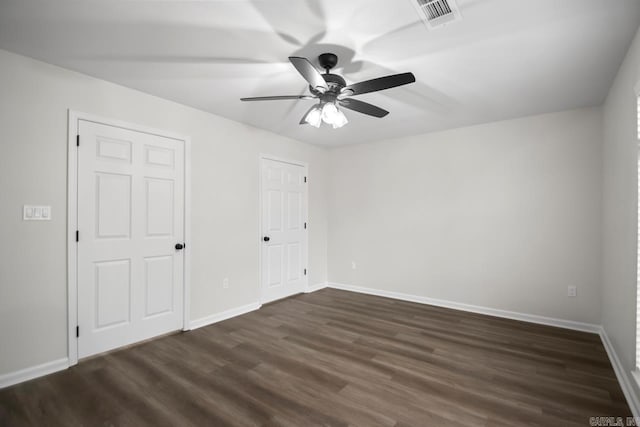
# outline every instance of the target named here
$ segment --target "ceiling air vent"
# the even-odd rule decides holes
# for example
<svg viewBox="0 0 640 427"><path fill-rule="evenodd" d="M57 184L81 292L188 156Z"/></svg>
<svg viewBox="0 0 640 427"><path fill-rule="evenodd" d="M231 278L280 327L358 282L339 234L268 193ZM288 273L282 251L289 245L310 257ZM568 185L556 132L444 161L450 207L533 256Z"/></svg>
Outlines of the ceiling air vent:
<svg viewBox="0 0 640 427"><path fill-rule="evenodd" d="M429 29L433 29L438 28L450 23L461 19L461 15L455 0L412 0L413 3L421 18L425 23Z"/></svg>

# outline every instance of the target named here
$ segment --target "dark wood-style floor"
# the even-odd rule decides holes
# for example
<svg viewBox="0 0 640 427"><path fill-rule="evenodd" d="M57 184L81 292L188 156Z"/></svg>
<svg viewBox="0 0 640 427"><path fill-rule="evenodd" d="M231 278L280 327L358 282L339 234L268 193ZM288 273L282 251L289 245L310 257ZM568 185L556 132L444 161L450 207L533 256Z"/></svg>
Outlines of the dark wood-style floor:
<svg viewBox="0 0 640 427"><path fill-rule="evenodd" d="M270 426L350 425L367 426L587 426L591 416L626 416L631 414L598 335L572 331L329 289L298 296L267 305L258 311L190 332L177 334L87 360L70 369L0 391L0 426L36 425L95 426L123 425Z"/></svg>

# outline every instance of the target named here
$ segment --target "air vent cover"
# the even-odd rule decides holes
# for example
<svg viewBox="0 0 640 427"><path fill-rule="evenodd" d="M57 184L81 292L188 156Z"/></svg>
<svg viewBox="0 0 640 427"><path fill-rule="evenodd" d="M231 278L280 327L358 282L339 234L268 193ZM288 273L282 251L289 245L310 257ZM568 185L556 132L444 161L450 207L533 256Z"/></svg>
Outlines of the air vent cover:
<svg viewBox="0 0 640 427"><path fill-rule="evenodd" d="M455 0L411 0L419 14L420 17L425 23L429 29L434 29L442 27L450 23L461 19L461 15Z"/></svg>

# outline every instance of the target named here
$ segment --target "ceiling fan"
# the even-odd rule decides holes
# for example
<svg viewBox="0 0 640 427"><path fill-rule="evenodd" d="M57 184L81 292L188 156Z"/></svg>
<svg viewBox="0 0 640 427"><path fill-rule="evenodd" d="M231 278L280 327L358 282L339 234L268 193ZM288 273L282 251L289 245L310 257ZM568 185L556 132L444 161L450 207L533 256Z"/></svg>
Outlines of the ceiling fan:
<svg viewBox="0 0 640 427"><path fill-rule="evenodd" d="M334 129L339 128L348 123L346 116L338 109L338 105L345 108L364 114L379 118L386 116L390 112L373 105L350 97L354 96L379 91L415 82L415 76L410 72L381 77L353 84L347 85L343 77L329 72L337 65L338 57L332 53L324 53L318 56L319 63L326 72L322 74L316 69L308 59L301 57L288 57L291 63L309 84L310 95L274 96L241 98L241 101L298 100L303 99L318 99L319 103L311 107L303 117L299 124L309 124L319 129L322 122L332 125Z"/></svg>

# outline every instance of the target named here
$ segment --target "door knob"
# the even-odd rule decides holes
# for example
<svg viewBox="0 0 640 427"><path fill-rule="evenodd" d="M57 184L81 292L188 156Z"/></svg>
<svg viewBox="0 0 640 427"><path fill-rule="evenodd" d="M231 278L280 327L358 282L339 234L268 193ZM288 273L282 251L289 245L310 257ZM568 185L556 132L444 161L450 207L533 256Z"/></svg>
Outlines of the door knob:
<svg viewBox="0 0 640 427"><path fill-rule="evenodd" d="M175 245L175 249L178 250L182 250L184 248L184 244L178 243Z"/></svg>
<svg viewBox="0 0 640 427"><path fill-rule="evenodd" d="M263 239L263 241L267 242L270 241L270 237L266 236L264 236Z"/></svg>

